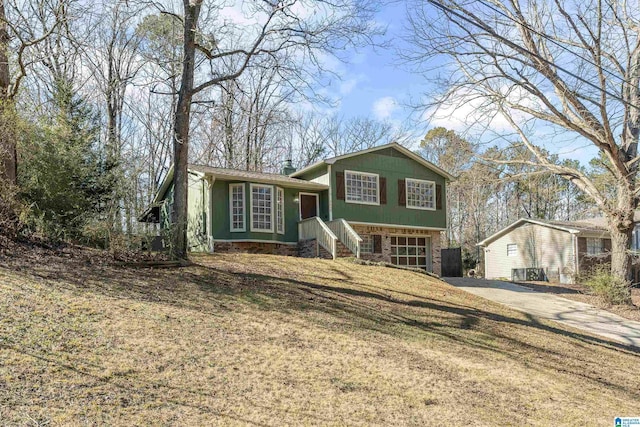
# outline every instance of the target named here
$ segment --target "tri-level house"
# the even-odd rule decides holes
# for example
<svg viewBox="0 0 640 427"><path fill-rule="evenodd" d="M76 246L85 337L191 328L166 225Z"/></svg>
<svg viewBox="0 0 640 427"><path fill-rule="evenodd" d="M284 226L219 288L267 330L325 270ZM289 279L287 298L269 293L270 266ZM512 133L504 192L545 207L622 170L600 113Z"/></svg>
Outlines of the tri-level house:
<svg viewBox="0 0 640 427"><path fill-rule="evenodd" d="M448 173L397 143L385 145L324 160L297 171L288 163L281 174L260 173L189 164L188 221L188 243L191 251L218 252L241 251L303 256L322 256L326 257L351 256L422 269L440 274L440 232L446 229L446 186L451 177ZM141 220L159 222L168 228L172 203L173 177L171 171L164 181L152 205Z"/></svg>

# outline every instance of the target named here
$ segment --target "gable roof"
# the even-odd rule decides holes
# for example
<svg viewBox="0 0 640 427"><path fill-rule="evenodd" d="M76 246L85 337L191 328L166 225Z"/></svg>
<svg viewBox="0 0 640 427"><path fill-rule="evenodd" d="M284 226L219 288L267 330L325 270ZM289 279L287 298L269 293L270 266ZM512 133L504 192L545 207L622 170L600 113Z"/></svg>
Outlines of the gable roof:
<svg viewBox="0 0 640 427"><path fill-rule="evenodd" d="M567 221L543 220L526 218L522 218L481 241L475 246L485 246L516 228L517 228L526 223L530 223L566 232L573 234L595 232L605 233L608 234L608 230L605 225L601 225L598 218L595 218L591 220Z"/></svg>
<svg viewBox="0 0 640 427"><path fill-rule="evenodd" d="M323 190L328 189L327 185L317 183L289 177L285 175L271 173L267 173L212 167L203 165L189 164L187 169L191 173L198 173L203 175L207 175L224 180L250 181L255 183L274 184L289 188L295 188L313 190ZM153 200L151 205L157 205L164 198L165 194L173 180L173 175L174 171L172 166L169 170Z"/></svg>
<svg viewBox="0 0 640 427"><path fill-rule="evenodd" d="M323 190L328 189L327 185L295 178L285 175L273 173L268 173L213 167L202 165L189 164L187 168L191 171L197 172L224 180L250 181L251 182L280 185L289 188L294 188L314 190Z"/></svg>
<svg viewBox="0 0 640 427"><path fill-rule="evenodd" d="M390 148L395 149L408 157L449 180L453 180L456 178L444 170L396 142L393 142L388 144L374 147L322 160L293 173L288 176L295 178L322 165L326 164L330 165L335 163L340 160L360 155L374 152Z"/></svg>

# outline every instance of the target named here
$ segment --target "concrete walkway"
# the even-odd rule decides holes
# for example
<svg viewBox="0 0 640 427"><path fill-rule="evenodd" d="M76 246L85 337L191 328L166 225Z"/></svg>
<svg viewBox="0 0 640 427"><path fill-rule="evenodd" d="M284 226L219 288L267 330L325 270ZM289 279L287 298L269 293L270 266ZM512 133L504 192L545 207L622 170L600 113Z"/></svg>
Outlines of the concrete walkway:
<svg viewBox="0 0 640 427"><path fill-rule="evenodd" d="M552 320L629 345L640 347L640 322L628 320L588 304L567 299L550 294L537 292L509 282L468 278L442 278L448 283L460 289L540 318Z"/></svg>

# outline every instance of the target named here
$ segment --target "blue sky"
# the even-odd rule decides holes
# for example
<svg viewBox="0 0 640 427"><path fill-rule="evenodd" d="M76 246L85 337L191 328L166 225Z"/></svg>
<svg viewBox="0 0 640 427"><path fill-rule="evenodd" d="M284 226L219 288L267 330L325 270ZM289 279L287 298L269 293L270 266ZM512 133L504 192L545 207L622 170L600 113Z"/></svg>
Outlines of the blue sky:
<svg viewBox="0 0 640 427"><path fill-rule="evenodd" d="M341 82L336 82L334 89L341 93L342 100L339 112L347 117L356 116L362 116L395 121L404 121L410 114L412 110L404 106L410 95L428 90L425 82L421 77L407 71L399 62L394 51L403 44L402 37L404 18L404 6L400 3L394 3L381 11L378 15L378 21L387 26L387 33L385 38L391 46L387 48L378 48L368 47L352 53L350 62L345 65Z"/></svg>
<svg viewBox="0 0 640 427"><path fill-rule="evenodd" d="M463 133L465 127L461 122L473 107L454 112L461 120L457 122L444 115L430 123L420 119L421 114L408 106L409 102L430 93L429 83L421 76L410 72L407 66L402 64L396 55L396 49L406 47L406 43L403 39L405 20L405 5L401 2L394 2L378 13L378 21L387 26L386 40L390 44L390 48L366 48L348 54L350 61L337 67L342 80L334 82L329 90L342 98L336 113L348 117L358 116L387 120L398 126L404 125L410 127L416 136L410 141L416 146L422 137L430 128L440 125ZM584 166L596 153L595 148L585 141L576 140L567 142L566 138L558 141L546 136L544 146L552 152L558 153L562 158L578 159ZM496 143L496 139L490 138L491 145ZM498 128L505 124L495 123Z"/></svg>

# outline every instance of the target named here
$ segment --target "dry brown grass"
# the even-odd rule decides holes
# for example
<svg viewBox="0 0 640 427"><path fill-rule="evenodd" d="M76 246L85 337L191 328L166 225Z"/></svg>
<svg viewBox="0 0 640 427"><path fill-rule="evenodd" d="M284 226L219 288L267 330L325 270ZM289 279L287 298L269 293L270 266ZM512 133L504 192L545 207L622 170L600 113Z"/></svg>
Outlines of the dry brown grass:
<svg viewBox="0 0 640 427"><path fill-rule="evenodd" d="M233 254L193 258L199 265L174 270L136 269L110 266L90 258L46 255L0 259L0 424L107 425L484 425L609 425L615 415L638 415L640 396L639 355L634 350L548 322L540 322L416 273L339 261L311 260L273 256Z"/></svg>

